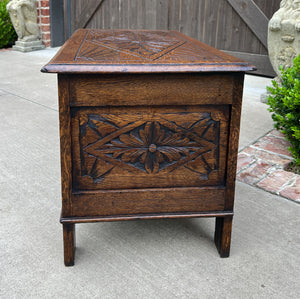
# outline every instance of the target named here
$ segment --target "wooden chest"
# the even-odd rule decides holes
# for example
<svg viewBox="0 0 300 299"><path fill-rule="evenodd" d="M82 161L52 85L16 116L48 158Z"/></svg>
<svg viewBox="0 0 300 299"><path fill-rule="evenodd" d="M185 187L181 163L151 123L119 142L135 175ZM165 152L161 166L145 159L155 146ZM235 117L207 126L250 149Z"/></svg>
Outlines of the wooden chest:
<svg viewBox="0 0 300 299"><path fill-rule="evenodd" d="M61 221L63 225L65 265L74 265L75 223L122 220L191 217L216 217L215 242L221 257L229 256L233 208L241 106L244 72L254 69L246 63L175 31L111 30L82 30L75 32L50 62L43 68L43 72L58 73L62 184L62 210Z"/></svg>

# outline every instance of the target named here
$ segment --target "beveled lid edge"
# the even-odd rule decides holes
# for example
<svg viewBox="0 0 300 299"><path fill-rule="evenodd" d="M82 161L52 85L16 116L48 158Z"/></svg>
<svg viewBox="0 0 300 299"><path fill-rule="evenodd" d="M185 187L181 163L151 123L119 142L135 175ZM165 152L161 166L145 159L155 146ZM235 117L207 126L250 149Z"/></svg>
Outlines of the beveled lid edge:
<svg viewBox="0 0 300 299"><path fill-rule="evenodd" d="M253 66L248 64L249 63L233 65L232 62L230 65L222 64L184 64L154 65L140 64L128 65L118 65L82 64L78 65L70 64L53 64L49 63L42 68L40 72L49 73L64 73L68 74L75 73L88 73L92 74L117 73L174 73L197 72L242 72L253 71L257 69Z"/></svg>

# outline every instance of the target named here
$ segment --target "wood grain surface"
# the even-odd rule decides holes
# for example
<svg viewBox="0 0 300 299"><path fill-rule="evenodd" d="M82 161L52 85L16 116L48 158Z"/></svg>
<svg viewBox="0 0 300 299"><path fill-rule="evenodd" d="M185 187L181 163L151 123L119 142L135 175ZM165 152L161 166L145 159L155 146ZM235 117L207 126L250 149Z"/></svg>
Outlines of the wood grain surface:
<svg viewBox="0 0 300 299"><path fill-rule="evenodd" d="M238 147L239 143L240 123L242 103L243 85L244 78L244 74L242 73L236 75L234 82L233 89L234 92L233 99L234 104L231 107L231 117L229 130L228 153L227 162L226 195L226 199L225 210L233 210L235 191L235 186L237 163Z"/></svg>
<svg viewBox="0 0 300 299"><path fill-rule="evenodd" d="M186 218L199 218L197 217L205 218L216 217L233 216L233 212L227 211L211 211L207 212L183 212L163 213L159 213L135 214L131 214L100 216L90 216L74 217L60 218L60 221L62 224L67 223L88 223L101 222L124 221L146 220L163 219Z"/></svg>
<svg viewBox="0 0 300 299"><path fill-rule="evenodd" d="M224 185L226 163L228 131L229 107L220 105L216 107L206 106L183 106L176 108L166 106L158 107L140 107L125 109L121 107L111 108L80 108L73 112L72 123L73 175L73 190L113 189L128 188L174 187L212 185Z"/></svg>
<svg viewBox="0 0 300 299"><path fill-rule="evenodd" d="M214 239L217 249L219 253L221 258L229 257L230 251L231 240L232 222L233 216L231 215L227 215L229 216L221 217L216 217L215 228L215 232Z"/></svg>
<svg viewBox="0 0 300 299"><path fill-rule="evenodd" d="M146 215L155 213L160 214L175 212L199 212L220 211L224 210L225 190L222 186L219 187L185 188L169 188L132 190L128 189L124 190L106 191L74 192L72 196L72 213L68 216L72 217L93 216L126 215L142 214Z"/></svg>
<svg viewBox="0 0 300 299"><path fill-rule="evenodd" d="M65 223L67 224L63 224L63 231L64 251L64 260L65 266L72 266L74 265L75 253L75 224L71 223Z"/></svg>
<svg viewBox="0 0 300 299"><path fill-rule="evenodd" d="M42 70L43 72L66 73L142 73L165 72L201 72L222 71L226 72L235 71L247 71L255 69L246 62L220 51L176 31L150 30L111 30L89 29L78 29L65 44L56 55Z"/></svg>
<svg viewBox="0 0 300 299"><path fill-rule="evenodd" d="M163 31L107 30L78 30L44 70L58 72L60 132L61 147L62 210L61 219L64 229L65 265L73 265L75 248L75 223L103 221L187 217L216 217L215 242L221 257L229 256L234 199L236 168L244 73L251 68L247 63L238 60L176 32ZM125 73L120 75L121 68ZM171 69L177 73L170 73Z"/></svg>
<svg viewBox="0 0 300 299"><path fill-rule="evenodd" d="M71 199L72 185L72 158L71 151L72 153L71 144L71 118L69 102L69 82L68 78L64 75L58 75L58 83L59 105L60 141L61 163L61 179L62 201L62 215L66 216L70 214L72 203Z"/></svg>
<svg viewBox="0 0 300 299"><path fill-rule="evenodd" d="M210 74L128 74L102 75L70 75L70 106L126 106L173 105L190 105L221 104L232 104L233 95L233 91L232 87L235 76L231 74L225 76L221 74L210 73Z"/></svg>

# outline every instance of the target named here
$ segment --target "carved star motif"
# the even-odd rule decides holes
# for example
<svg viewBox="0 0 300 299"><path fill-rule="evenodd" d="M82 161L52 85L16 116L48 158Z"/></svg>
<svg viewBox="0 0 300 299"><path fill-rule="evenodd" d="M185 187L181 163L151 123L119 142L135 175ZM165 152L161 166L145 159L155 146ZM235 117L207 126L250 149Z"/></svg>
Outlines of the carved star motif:
<svg viewBox="0 0 300 299"><path fill-rule="evenodd" d="M156 121L147 121L149 122L136 123L136 126L129 126L126 130L122 128L108 135L94 143L85 147L83 152L103 160L113 165L127 169L128 171L141 170L149 174L154 174L164 170L171 171L195 159L204 153L212 150L216 147L214 144L198 137L193 132L188 136L183 132L173 131Z"/></svg>
<svg viewBox="0 0 300 299"><path fill-rule="evenodd" d="M182 136L182 134L176 133L172 134L163 130L158 122L147 122L144 127L137 132L132 132L128 134L121 134L117 140L112 140L111 143L99 149L102 153L111 154L115 159L120 158L121 161L127 163L134 163L138 162L144 165L145 169L148 173L157 173L160 168L160 164L166 161L169 163L180 160L184 156L188 156L190 151L195 151L197 150L196 146L193 147L189 138Z"/></svg>

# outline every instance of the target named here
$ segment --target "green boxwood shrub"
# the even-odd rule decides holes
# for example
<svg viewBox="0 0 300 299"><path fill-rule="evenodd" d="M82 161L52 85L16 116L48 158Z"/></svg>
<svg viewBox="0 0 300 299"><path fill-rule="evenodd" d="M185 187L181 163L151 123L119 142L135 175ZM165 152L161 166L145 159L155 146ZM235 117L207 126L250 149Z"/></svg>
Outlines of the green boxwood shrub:
<svg viewBox="0 0 300 299"><path fill-rule="evenodd" d="M17 39L17 35L14 29L10 19L8 11L6 10L6 6L9 1L10 0L0 0L0 48L2 48L12 43Z"/></svg>
<svg viewBox="0 0 300 299"><path fill-rule="evenodd" d="M300 167L300 55L294 59L294 64L292 67L285 70L281 67L280 69L282 82L279 84L274 80L272 81L273 87L268 87L268 89L271 94L268 98L269 111L272 112L272 118L275 122L274 126L284 134L286 139L291 142L291 147L289 149L295 159L295 164Z"/></svg>

